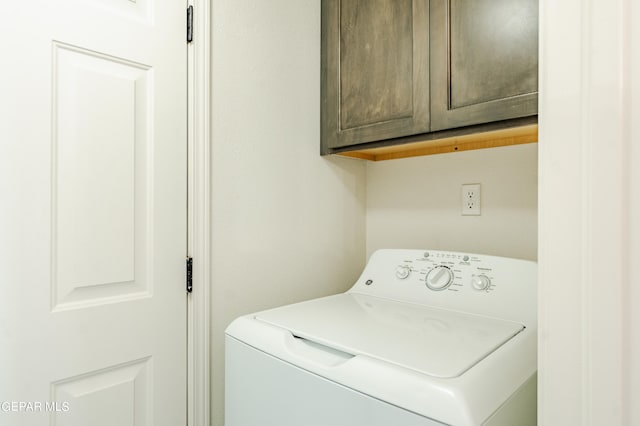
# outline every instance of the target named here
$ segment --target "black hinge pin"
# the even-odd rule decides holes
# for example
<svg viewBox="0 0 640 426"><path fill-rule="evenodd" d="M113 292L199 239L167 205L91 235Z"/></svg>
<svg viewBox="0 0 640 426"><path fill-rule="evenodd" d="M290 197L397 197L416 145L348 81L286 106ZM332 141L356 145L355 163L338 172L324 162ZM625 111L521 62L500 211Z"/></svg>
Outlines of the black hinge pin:
<svg viewBox="0 0 640 426"><path fill-rule="evenodd" d="M191 43L193 40L193 7L191 4L187 9L187 38L186 36L187 43Z"/></svg>
<svg viewBox="0 0 640 426"><path fill-rule="evenodd" d="M191 257L187 257L186 260L186 292L191 293L193 289L193 260Z"/></svg>

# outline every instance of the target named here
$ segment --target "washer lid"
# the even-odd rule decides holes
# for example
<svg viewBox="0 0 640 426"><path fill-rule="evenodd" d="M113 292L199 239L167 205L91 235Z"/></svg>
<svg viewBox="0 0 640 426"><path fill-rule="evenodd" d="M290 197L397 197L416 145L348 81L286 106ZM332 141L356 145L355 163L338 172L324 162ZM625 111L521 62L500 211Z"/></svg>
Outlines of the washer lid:
<svg viewBox="0 0 640 426"><path fill-rule="evenodd" d="M447 378L459 376L524 329L523 325L513 322L374 297L366 295L346 293L264 311L254 315L257 320L288 330L294 335L353 355L364 355L408 368L434 377Z"/></svg>

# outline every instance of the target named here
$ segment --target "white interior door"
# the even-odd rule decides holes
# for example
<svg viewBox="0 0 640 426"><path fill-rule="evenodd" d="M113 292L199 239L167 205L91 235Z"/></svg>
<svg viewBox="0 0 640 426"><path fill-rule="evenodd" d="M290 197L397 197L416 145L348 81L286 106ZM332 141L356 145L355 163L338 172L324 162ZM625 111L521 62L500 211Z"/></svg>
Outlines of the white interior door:
<svg viewBox="0 0 640 426"><path fill-rule="evenodd" d="M0 425L171 426L186 425L186 297L184 279L186 244L186 87L185 0L32 0L25 2L3 2L0 8L0 285Z"/></svg>

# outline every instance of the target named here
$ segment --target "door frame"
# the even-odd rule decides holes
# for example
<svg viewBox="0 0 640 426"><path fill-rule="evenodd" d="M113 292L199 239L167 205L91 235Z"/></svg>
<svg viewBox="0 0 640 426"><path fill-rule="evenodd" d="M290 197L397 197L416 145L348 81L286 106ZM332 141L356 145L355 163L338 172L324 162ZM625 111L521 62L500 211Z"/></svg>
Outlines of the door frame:
<svg viewBox="0 0 640 426"><path fill-rule="evenodd" d="M640 17L640 8L631 0L598 1L566 1L540 0L540 91L538 255L539 271L538 424L623 425L640 424L640 408L636 402L640 397L640 296L637 260L640 255L640 230L637 219L640 208L640 78L640 32L634 24Z"/></svg>
<svg viewBox="0 0 640 426"><path fill-rule="evenodd" d="M187 426L209 426L210 422L210 231L211 210L210 205L210 37L211 9L209 0L188 0L187 5L193 6L193 41L187 46L188 139L188 174L187 255L193 258L193 291L187 297Z"/></svg>

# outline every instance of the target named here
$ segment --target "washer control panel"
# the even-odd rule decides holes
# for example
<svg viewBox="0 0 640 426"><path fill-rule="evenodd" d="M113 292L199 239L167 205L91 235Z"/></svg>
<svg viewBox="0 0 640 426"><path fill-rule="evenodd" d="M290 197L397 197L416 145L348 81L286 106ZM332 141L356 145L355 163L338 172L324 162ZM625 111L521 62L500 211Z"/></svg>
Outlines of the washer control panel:
<svg viewBox="0 0 640 426"><path fill-rule="evenodd" d="M535 262L517 259L476 254L433 250L379 250L372 255L360 278L349 292L367 294L402 301L477 313L492 316L501 315L508 318L519 318L523 315L535 318L535 310L537 295L537 266Z"/></svg>
<svg viewBox="0 0 640 426"><path fill-rule="evenodd" d="M493 268L490 262L479 255L434 251L424 251L420 257L403 259L401 263L395 267L396 275L399 279L407 279L413 274L423 281L426 289L433 291L461 291L465 286L474 291L488 293L496 289L496 285L493 280Z"/></svg>

